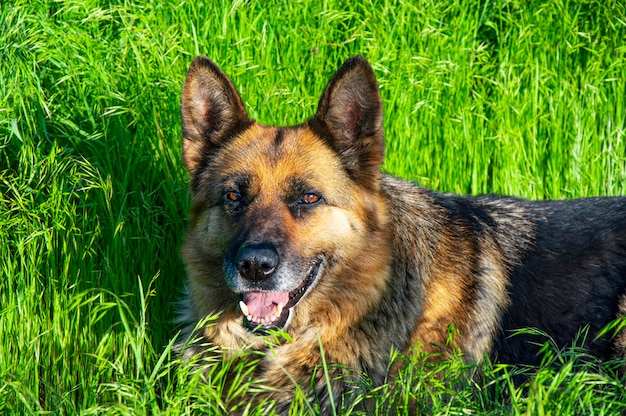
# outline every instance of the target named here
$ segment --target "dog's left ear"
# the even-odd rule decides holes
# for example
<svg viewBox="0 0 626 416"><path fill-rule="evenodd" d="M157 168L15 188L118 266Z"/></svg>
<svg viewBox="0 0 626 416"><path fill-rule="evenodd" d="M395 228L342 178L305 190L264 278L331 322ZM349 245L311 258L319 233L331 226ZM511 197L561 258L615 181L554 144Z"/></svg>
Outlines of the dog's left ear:
<svg viewBox="0 0 626 416"><path fill-rule="evenodd" d="M309 122L309 126L321 136L326 139L328 143L340 156L344 165L351 176L361 184L367 187L377 187L380 169L384 156L384 140L382 120L382 104L377 82L373 71L366 59L360 56L355 56L346 61L329 82L319 102L317 113Z"/></svg>
<svg viewBox="0 0 626 416"><path fill-rule="evenodd" d="M220 68L208 58L198 55L191 64L183 88L181 103L183 142L183 161L189 172L194 175L203 158L211 157L213 153L237 133L253 122L249 118L239 94L230 80Z"/></svg>

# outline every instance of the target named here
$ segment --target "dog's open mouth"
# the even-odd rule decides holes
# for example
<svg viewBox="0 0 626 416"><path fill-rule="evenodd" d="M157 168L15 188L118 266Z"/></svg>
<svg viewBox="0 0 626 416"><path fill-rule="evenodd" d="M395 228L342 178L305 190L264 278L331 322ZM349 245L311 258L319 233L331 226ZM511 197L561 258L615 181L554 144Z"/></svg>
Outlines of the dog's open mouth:
<svg viewBox="0 0 626 416"><path fill-rule="evenodd" d="M291 308L297 304L304 296L308 290L316 281L321 269L323 258L320 257L311 268L301 285L289 292L247 292L241 295L241 299L239 305L244 317L244 326L252 330L259 330L262 332L273 329L281 329L285 327L288 322Z"/></svg>

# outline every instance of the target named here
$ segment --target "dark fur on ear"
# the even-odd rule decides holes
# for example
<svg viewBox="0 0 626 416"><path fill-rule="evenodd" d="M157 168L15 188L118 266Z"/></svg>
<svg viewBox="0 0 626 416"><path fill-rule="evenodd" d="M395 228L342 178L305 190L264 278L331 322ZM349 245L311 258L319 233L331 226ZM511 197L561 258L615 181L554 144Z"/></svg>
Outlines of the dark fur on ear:
<svg viewBox="0 0 626 416"><path fill-rule="evenodd" d="M348 173L363 186L376 189L384 154L384 140L382 120L382 104L377 82L373 71L366 59L359 55L348 59L332 78L326 88L319 102L317 113L309 122L309 126L327 141L330 146L339 154Z"/></svg>
<svg viewBox="0 0 626 416"><path fill-rule="evenodd" d="M248 116L240 96L230 80L210 59L198 55L191 64L183 87L181 103L183 139L183 161L189 172L193 175L204 158L209 157L211 153L240 131L252 123Z"/></svg>

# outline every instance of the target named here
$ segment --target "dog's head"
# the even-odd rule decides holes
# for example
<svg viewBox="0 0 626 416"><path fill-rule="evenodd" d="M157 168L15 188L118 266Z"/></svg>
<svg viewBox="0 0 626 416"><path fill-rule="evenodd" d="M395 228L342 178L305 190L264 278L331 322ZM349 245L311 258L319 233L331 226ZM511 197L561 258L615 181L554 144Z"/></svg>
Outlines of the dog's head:
<svg viewBox="0 0 626 416"><path fill-rule="evenodd" d="M362 57L349 58L331 80L321 98L316 115L305 124L293 127L271 127L262 125L250 119L239 95L228 77L209 59L198 56L191 65L182 92L183 159L191 178L192 208L189 235L183 251L189 274L191 296L195 307L203 313L228 312L249 328L286 328L297 314L309 325L321 314L330 314L338 304L356 301L340 293L361 294L371 289L365 275L371 268L382 267L369 250L380 249L384 206L378 194L380 169L384 153L381 101L375 76L368 62Z"/></svg>

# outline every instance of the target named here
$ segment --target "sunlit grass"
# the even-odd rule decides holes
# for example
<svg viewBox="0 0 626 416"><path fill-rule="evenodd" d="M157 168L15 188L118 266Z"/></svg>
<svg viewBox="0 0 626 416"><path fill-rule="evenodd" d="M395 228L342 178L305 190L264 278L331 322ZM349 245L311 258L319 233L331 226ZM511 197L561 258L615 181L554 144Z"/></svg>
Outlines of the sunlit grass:
<svg viewBox="0 0 626 416"><path fill-rule="evenodd" d="M299 2L222 1L200 2L99 2L92 0L15 1L0 6L0 413L160 414L223 413L249 406L238 399L243 392L263 388L250 382L248 366L236 367L242 379L234 390L225 390L225 369L241 364L221 362L199 372L177 358L171 349L177 335L173 314L185 274L178 252L184 234L188 204L186 174L180 160L179 94L187 66L195 54L209 55L233 78L253 117L266 124L297 124L313 114L326 82L343 60L354 54L366 55L377 73L384 102L387 154L384 169L442 191L513 194L534 199L626 194L626 9L620 1L571 1L535 2L497 1L440 2L421 1ZM520 369L495 366L468 368L459 358L428 365L419 356L405 359L398 377L368 393L357 393L355 403L367 402L372 410L406 412L411 405L426 413L535 414L616 414L624 411L624 383L616 369L621 363L600 364L577 352L546 352L546 364L520 389L511 380ZM316 413L317 403L308 403L306 386L301 386L294 401L294 413ZM272 414L271 406L263 402L248 414ZM357 415L357 406L344 412Z"/></svg>

